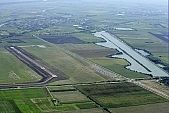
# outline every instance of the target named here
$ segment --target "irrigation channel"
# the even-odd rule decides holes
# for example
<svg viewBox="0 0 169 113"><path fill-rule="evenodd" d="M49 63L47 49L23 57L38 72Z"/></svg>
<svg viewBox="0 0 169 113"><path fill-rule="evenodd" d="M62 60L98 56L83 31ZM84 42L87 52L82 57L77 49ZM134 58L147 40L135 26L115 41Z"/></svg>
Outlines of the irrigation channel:
<svg viewBox="0 0 169 113"><path fill-rule="evenodd" d="M100 31L102 32L98 32L94 33L94 36L99 37L100 37L106 40L106 42L101 43L97 43L95 44L103 46L105 47L117 49L118 51L122 53L123 54L118 55L114 55L111 57L116 58L121 58L125 59L129 62L130 62L131 65L126 67L126 68L134 71L143 73L152 75L154 77L169 77L169 76L165 71L161 69L156 65L147 59L143 56L141 55L126 44L115 36L108 33L104 31Z"/></svg>
<svg viewBox="0 0 169 113"><path fill-rule="evenodd" d="M54 79L57 80L62 80L67 78L65 76L61 74L57 71L47 66L42 62L35 57L24 50L18 47L14 46L6 46L5 49L12 53L14 55L20 60L36 72L43 77L42 78L41 80L36 82L22 83L18 84L20 83L14 84L0 84L0 88L8 88L23 87L38 86L42 86L48 83L52 80Z"/></svg>

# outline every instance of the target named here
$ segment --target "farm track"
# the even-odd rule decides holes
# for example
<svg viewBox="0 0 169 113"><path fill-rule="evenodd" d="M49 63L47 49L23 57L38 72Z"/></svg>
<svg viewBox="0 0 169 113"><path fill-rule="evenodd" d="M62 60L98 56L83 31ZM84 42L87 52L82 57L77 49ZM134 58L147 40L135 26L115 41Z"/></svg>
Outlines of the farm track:
<svg viewBox="0 0 169 113"><path fill-rule="evenodd" d="M56 80L61 80L66 79L66 77L58 72L58 71L52 69L48 67L42 62L35 57L24 50L18 47L14 46L6 46L5 49L12 53L14 55L20 60L37 73L42 76L42 79L40 81L34 82L21 83L19 84L20 83L14 84L0 84L0 88L8 88L23 87L40 86L44 85L55 79Z"/></svg>

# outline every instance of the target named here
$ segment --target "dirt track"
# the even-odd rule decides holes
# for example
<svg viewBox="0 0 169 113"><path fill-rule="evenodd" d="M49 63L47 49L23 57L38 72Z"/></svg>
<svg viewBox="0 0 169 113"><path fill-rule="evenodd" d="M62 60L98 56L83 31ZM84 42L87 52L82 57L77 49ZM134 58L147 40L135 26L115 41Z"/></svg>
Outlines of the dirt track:
<svg viewBox="0 0 169 113"><path fill-rule="evenodd" d="M5 49L6 49L14 55L20 60L36 72L43 77L42 78L40 81L34 82L25 83L17 84L2 84L1 83L0 88L9 88L16 87L33 86L39 86L44 85L52 80L62 80L67 78L65 76L61 74L57 71L48 67L42 62L35 57L24 50L18 47L14 46L6 46Z"/></svg>

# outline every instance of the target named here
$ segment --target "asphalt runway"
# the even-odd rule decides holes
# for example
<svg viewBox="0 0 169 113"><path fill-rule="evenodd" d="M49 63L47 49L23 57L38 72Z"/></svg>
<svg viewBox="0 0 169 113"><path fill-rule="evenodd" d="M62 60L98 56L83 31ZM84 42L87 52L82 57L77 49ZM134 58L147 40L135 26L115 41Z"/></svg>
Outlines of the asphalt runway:
<svg viewBox="0 0 169 113"><path fill-rule="evenodd" d="M21 48L20 48L16 46L5 46L4 48L10 52L14 55L20 60L37 73L42 76L42 79L40 81L34 82L23 83L19 84L20 83L16 84L0 84L0 88L8 88L23 87L40 86L44 85L48 83L53 80L63 80L67 78L62 74L58 72L58 71L51 68L47 66L36 57L27 52Z"/></svg>

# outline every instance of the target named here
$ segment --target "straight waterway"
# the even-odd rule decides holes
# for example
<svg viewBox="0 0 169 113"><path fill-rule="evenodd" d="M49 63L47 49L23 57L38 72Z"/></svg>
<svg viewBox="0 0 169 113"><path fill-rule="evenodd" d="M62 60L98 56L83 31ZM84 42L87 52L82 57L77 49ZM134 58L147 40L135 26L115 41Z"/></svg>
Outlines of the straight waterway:
<svg viewBox="0 0 169 113"><path fill-rule="evenodd" d="M117 49L119 51L123 53L124 54L118 55L113 55L112 57L122 58L127 60L132 65L125 67L127 68L134 71L153 75L153 77L169 77L169 75L164 71L157 66L153 63L138 53L130 47L123 42L124 41L119 40L116 36L112 35L111 35L108 33L104 31L100 31L102 32L98 32L94 33L94 36L103 38L103 39L107 41L102 43L97 43L95 44L103 46L105 47Z"/></svg>

